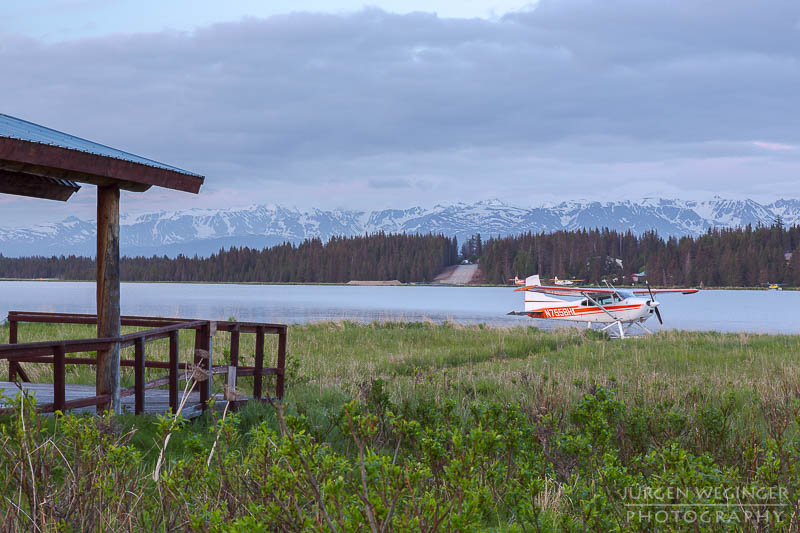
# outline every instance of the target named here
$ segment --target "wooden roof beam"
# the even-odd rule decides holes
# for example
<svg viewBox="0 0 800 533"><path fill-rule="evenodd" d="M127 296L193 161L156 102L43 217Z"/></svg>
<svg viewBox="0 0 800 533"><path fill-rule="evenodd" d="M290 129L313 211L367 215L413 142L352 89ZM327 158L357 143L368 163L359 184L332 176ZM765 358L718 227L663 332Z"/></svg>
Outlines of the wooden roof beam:
<svg viewBox="0 0 800 533"><path fill-rule="evenodd" d="M0 137L0 168L21 171L42 176L54 177L103 186L116 186L122 189L137 192L141 192L155 186L197 194L205 179L200 176L126 160L34 142L4 137Z"/></svg>
<svg viewBox="0 0 800 533"><path fill-rule="evenodd" d="M73 182L68 180L51 178L0 169L0 193L5 193L15 195L62 201L66 201L76 192L80 189L80 186Z"/></svg>

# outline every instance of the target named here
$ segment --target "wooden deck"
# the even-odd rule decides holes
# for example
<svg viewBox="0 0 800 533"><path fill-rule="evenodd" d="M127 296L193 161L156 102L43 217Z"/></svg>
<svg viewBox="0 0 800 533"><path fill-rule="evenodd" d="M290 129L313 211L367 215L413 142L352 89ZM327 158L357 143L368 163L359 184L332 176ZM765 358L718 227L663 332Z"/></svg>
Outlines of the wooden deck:
<svg viewBox="0 0 800 533"><path fill-rule="evenodd" d="M195 389L182 408L182 415L187 418L198 416L211 398L216 399L216 406L229 405L223 395L211 393L215 376L225 376L227 394L236 396L235 407L252 399L261 400L265 399L263 378L274 376L275 398L283 399L287 336L287 326L283 324L199 320L179 318L120 316L120 325L140 329L121 336L19 343L19 326L24 323L65 324L98 324L97 315L9 311L8 315L9 329L9 344L0 344L0 359L8 362L8 382L0 382L0 393L12 397L21 393L15 382L22 381L23 390L37 398L37 410L50 414L54 411L94 412L97 406L110 407L115 388L122 397L115 409L141 414L177 411L184 396L183 385L186 379L196 380ZM66 383L68 365L85 365L97 367L101 361L92 354L115 348L134 347L134 360L122 359L119 366L133 367L133 386L119 389L117 384L97 390L95 385L74 385ZM31 382L23 365L43 364L53 366L53 382L38 384ZM255 335L255 350L253 367L239 364L240 340L241 335ZM229 359L222 365L213 365L213 338L220 330L225 332L230 349L224 350ZM180 333L185 330L194 334L194 361L182 363L179 358L181 344ZM147 358L147 344L159 340L169 340L169 360ZM266 335L277 335L277 366L264 367ZM237 389L237 378L252 377L252 396ZM146 369L159 369L167 374L146 382ZM0 412L9 410L0 400Z"/></svg>
<svg viewBox="0 0 800 533"><path fill-rule="evenodd" d="M169 389L151 389L145 391L144 411L148 414L163 414L169 410ZM38 405L54 402L53 383L20 383L24 390L29 394L36 397ZM66 401L95 396L95 385L81 385L67 384L65 399ZM183 418L193 418L201 414L200 401L200 392L192 392L182 412ZM0 394L9 397L17 397L20 392L16 384L9 382L0 382ZM133 413L135 397L131 395L122 398L122 410L127 413ZM95 413L97 409L93 406L71 409L71 413ZM184 391L180 390L178 397L180 403L183 399ZM0 399L0 408L7 407Z"/></svg>

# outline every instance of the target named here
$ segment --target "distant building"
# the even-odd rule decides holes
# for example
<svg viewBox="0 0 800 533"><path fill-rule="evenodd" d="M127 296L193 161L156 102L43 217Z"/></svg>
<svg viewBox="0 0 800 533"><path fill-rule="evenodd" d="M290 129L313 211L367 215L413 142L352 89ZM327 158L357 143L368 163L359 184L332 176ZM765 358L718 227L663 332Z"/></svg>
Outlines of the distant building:
<svg viewBox="0 0 800 533"><path fill-rule="evenodd" d="M791 260L793 253L793 252L788 251L784 253L784 256L786 263L789 263Z"/></svg>

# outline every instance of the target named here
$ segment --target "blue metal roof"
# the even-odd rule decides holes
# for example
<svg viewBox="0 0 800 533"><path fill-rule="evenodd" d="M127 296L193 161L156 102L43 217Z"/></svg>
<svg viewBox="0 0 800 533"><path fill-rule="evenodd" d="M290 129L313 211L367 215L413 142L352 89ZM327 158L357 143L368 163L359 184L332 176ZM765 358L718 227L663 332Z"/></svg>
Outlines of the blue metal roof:
<svg viewBox="0 0 800 533"><path fill-rule="evenodd" d="M0 113L0 137L4 137L44 144L122 160L177 172L198 177L203 177L198 174L142 157L52 129L14 117Z"/></svg>

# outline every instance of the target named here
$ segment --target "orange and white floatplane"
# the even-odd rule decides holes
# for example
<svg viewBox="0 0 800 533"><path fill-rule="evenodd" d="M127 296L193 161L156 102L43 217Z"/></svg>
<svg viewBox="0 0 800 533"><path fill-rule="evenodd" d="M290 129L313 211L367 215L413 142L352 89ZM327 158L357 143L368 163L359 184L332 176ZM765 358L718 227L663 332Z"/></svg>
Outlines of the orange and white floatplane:
<svg viewBox="0 0 800 533"><path fill-rule="evenodd" d="M525 285L513 290L524 292L524 311L511 311L508 315L524 315L534 318L586 323L588 328L593 328L593 324L603 325L600 329L624 339L631 327L635 325L647 334L653 332L643 325L654 313L660 324L664 324L659 310L660 302L655 300L655 294L673 293L692 294L697 293L699 289L651 289L649 283L645 289L617 289L607 282L605 288L587 287L542 286L538 274L525 279ZM573 297L580 298L575 300L565 300L551 296ZM637 295L648 295L643 298Z"/></svg>

